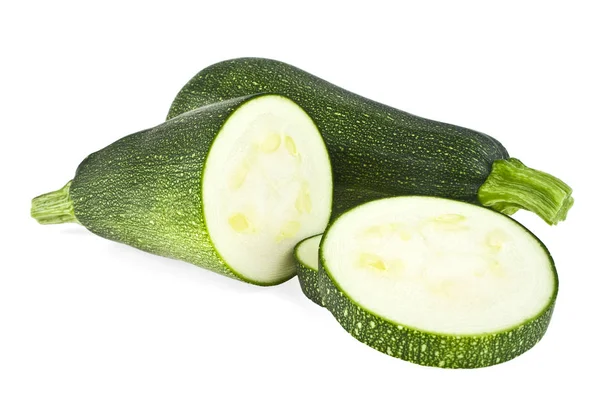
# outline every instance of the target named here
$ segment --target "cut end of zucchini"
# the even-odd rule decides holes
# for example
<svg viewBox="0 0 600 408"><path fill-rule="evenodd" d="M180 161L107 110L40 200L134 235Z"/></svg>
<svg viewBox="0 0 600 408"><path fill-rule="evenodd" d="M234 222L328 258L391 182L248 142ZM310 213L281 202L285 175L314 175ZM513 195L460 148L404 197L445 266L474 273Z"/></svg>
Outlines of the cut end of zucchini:
<svg viewBox="0 0 600 408"><path fill-rule="evenodd" d="M379 350L384 342L395 355L421 364L438 365L442 360L447 366L463 367L487 365L494 363L480 353L497 353L502 362L524 351L523 344L533 345L546 330L536 322L532 337L522 338L514 333L516 343L497 350L491 349L497 335L521 331L528 323L536 320L552 307L557 288L557 280L551 257L541 243L528 231L516 222L502 215L477 206L449 200L429 197L397 197L364 204L344 214L332 224L323 239L320 265L324 272L320 289L325 295L324 303L354 336ZM429 347L432 353L410 354L412 335L419 346ZM370 320L374 324L395 327L391 332L368 333ZM461 343L460 338L477 339L478 348L469 346L469 339ZM397 234L399 224L406 235Z"/></svg>
<svg viewBox="0 0 600 408"><path fill-rule="evenodd" d="M289 99L274 95L253 98L236 110L225 123L210 150L203 176L203 210L209 233L217 251L228 266L245 280L261 284L275 284L294 275L292 249L301 239L323 231L331 214L332 196L332 175L327 152L319 131L306 113ZM311 197L319 197L318 202Z"/></svg>

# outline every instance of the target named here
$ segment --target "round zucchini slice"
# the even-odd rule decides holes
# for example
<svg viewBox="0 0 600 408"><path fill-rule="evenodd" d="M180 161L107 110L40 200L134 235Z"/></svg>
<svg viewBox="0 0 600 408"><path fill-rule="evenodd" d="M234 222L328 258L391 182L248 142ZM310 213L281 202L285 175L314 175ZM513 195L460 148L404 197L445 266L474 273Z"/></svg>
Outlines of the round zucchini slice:
<svg viewBox="0 0 600 408"><path fill-rule="evenodd" d="M384 353L422 365L452 368L471 368L487 366L510 360L531 348L541 339L549 324L558 289L558 279L552 258L545 246L527 229L509 217L475 205L440 198L408 196L383 199L361 205L343 214L327 230L321 242L319 258L319 288L324 304L347 331L360 341Z"/></svg>

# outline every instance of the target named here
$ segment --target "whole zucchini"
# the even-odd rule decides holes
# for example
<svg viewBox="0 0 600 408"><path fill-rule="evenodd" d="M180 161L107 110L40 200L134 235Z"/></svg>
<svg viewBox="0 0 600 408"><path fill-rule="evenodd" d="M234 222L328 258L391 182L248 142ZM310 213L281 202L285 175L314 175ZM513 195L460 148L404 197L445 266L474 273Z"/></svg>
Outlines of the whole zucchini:
<svg viewBox="0 0 600 408"><path fill-rule="evenodd" d="M300 105L314 120L322 133L331 158L335 184L397 195L425 195L445 197L483 205L510 215L521 208L535 212L549 224L555 224L564 219L573 202L570 187L551 175L526 167L518 160L510 158L505 148L495 139L485 134L461 127L422 118L367 99L343 89L295 67L278 61L260 58L240 58L217 63L201 71L186 84L173 101L168 116L172 118L185 112L214 102L261 92L277 93L290 98Z"/></svg>
<svg viewBox="0 0 600 408"><path fill-rule="evenodd" d="M156 254L185 261L228 276L261 285L273 285L294 276L293 247L301 239L323 231L330 217L332 205L332 175L326 148L318 130L303 110L287 98L273 95L243 97L201 107L150 129L125 137L90 155L80 164L73 180L60 190L33 199L31 215L42 224L78 222L97 235Z"/></svg>

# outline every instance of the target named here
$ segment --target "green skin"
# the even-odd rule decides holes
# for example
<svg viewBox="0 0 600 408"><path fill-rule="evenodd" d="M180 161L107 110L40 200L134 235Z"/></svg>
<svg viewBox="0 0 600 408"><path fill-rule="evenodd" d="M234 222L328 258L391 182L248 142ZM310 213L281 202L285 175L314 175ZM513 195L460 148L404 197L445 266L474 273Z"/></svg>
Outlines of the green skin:
<svg viewBox="0 0 600 408"><path fill-rule="evenodd" d="M305 296L317 305L322 306L322 298L319 289L318 271L305 264L298 256L298 247L305 241L313 237L309 237L297 244L294 250L294 254L296 271L301 289Z"/></svg>
<svg viewBox="0 0 600 408"><path fill-rule="evenodd" d="M201 190L204 166L212 144L226 120L239 107L256 96L250 96L210 105L170 120L156 127L127 136L90 155L79 165L74 179L61 190L33 199L32 216L42 223L53 223L76 221L98 236L129 245L151 253L188 262L233 278L260 285L273 285L281 282L257 282L243 277L227 265L214 247L205 224Z"/></svg>
<svg viewBox="0 0 600 408"><path fill-rule="evenodd" d="M368 190L364 188L357 188L346 186L341 186L339 185L334 187L333 195L335 199L333 205L331 218L330 222L331 222L347 211L361 204L371 201L392 196L391 194L385 192Z"/></svg>
<svg viewBox="0 0 600 408"><path fill-rule="evenodd" d="M571 190L566 184L547 174L522 166L515 166L516 159L510 159L506 150L498 141L487 135L476 131L415 116L354 94L297 68L279 61L259 58L240 58L214 64L199 72L179 92L171 106L168 119L204 105L236 97L263 92L270 92L289 97L302 107L313 119L321 131L328 149L332 164L335 185L369 189L393 195L425 195L445 197L492 207L510 215L520 208L534 211L551 225L563 220L572 203Z"/></svg>
<svg viewBox="0 0 600 408"><path fill-rule="evenodd" d="M457 335L434 333L407 326L389 320L371 312L353 300L341 287L330 274L321 249L319 253L318 291L322 296L322 305L330 311L344 329L358 340L379 351L395 357L421 365L448 368L476 368L494 365L513 359L533 347L544 335L550 322L558 291L558 277L552 257L543 243L534 236L547 255L550 262L555 283L553 292L546 306L535 316L515 326L498 332L473 335ZM532 235L532 233L519 223L507 217ZM327 240L327 231L325 231L322 243Z"/></svg>

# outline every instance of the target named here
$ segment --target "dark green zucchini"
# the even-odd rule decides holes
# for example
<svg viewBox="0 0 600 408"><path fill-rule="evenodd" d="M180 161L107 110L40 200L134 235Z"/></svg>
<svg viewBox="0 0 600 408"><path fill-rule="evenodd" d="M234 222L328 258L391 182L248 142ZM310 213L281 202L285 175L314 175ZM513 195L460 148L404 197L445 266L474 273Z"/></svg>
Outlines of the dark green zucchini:
<svg viewBox="0 0 600 408"><path fill-rule="evenodd" d="M168 118L172 118L203 105L255 93L270 92L289 97L301 106L314 120L322 133L331 158L335 184L387 193L393 195L424 195L445 197L483 205L510 215L520 208L535 212L549 224L555 224L564 219L573 202L570 188L557 178L525 166L519 161L510 157L503 145L488 135L472 130L415 116L354 94L292 66L278 61L259 58L241 58L217 63L201 71L186 84L172 103Z"/></svg>
<svg viewBox="0 0 600 408"><path fill-rule="evenodd" d="M261 95L238 98L205 106L172 119L156 127L127 136L88 156L79 166L74 178L63 189L33 198L31 215L42 224L78 222L97 235L155 254L182 260L233 278L260 285L273 285L291 278L295 273L292 249L299 240L323 231L330 218L332 203L332 174L326 148L318 129L304 111L289 99L276 95Z"/></svg>

